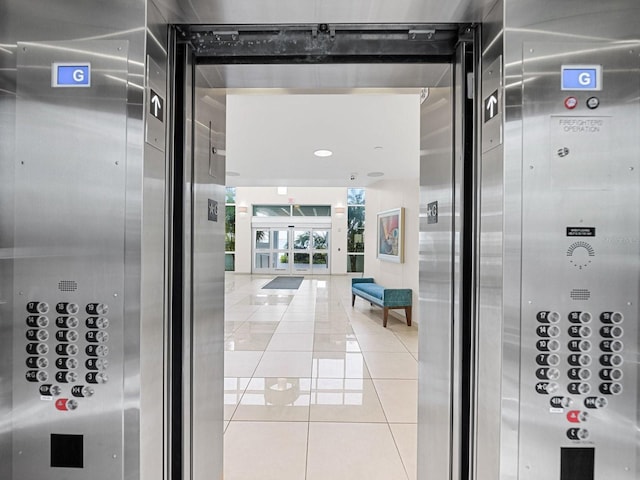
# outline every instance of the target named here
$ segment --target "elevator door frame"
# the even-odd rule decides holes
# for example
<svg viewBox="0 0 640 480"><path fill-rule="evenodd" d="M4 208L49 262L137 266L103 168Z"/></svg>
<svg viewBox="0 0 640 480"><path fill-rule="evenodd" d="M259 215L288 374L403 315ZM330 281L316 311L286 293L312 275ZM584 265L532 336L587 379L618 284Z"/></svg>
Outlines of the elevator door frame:
<svg viewBox="0 0 640 480"><path fill-rule="evenodd" d="M451 424L449 434L449 458L441 461L447 479L471 479L473 474L473 386L475 359L473 355L475 312L473 301L475 270L475 235L461 235L462 228L473 226L475 216L475 163L478 129L474 108L479 108L475 95L479 79L474 77L474 71L479 72L477 51L479 28L467 25L444 25L445 35L435 35L440 43L426 53L416 52L415 45L405 39L396 43L390 41L398 36L392 25L384 25L389 34L385 38L395 47L384 47L384 42L373 43L367 42L381 25L370 25L354 33L348 27L352 41L360 41L364 47L361 52L356 48L345 48L345 42L335 51L310 51L337 36L340 29L322 25L294 26L312 31L312 38L299 42L299 47L312 49L302 54L283 49L284 42L276 42L262 50L252 51L250 46L261 45L255 39L245 42L238 41L238 30L264 30L264 26L176 26L178 42L189 46L194 54L190 77L195 78L198 65L246 65L347 64L421 64L438 63L451 65L455 71L454 83L451 87L452 95L459 102L473 105L455 109L456 115L469 115L468 120L454 118L454 125L466 125L455 129L458 137L452 138L454 156L451 160L454 182L451 187L455 191L456 213L467 218L454 219L451 232L452 254L451 261L459 275L453 274L451 280L451 323L456 320L458 326L451 326L451 353L449 378L451 394L447 401ZM408 29L409 38L426 40L438 27L431 25ZM221 76L212 88L229 88L230 79ZM194 84L184 92L187 99L196 90ZM454 41L446 38L454 29L457 33ZM470 51L476 52L473 61L468 61ZM208 41L198 44L193 40L202 38ZM267 33L278 26L268 26ZM374 54L375 48L380 48L381 52ZM185 465L182 470L187 471L190 467ZM296 42L287 44L290 49ZM231 88L241 88L234 84Z"/></svg>

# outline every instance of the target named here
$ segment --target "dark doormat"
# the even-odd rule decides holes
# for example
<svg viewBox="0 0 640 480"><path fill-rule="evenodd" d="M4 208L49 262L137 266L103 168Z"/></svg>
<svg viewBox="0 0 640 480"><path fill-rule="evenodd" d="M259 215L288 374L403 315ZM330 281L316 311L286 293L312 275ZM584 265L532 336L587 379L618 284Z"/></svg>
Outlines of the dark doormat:
<svg viewBox="0 0 640 480"><path fill-rule="evenodd" d="M277 277L262 287L262 289L298 289L304 278L303 276L277 276Z"/></svg>

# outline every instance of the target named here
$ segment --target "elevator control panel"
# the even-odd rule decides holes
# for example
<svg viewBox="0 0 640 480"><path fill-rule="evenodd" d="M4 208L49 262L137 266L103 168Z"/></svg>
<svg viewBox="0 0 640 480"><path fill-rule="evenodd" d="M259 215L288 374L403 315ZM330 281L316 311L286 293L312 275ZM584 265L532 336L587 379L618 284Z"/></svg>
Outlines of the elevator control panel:
<svg viewBox="0 0 640 480"><path fill-rule="evenodd" d="M587 440L589 436L588 422L598 415L597 410L607 408L610 397L622 395L624 388L624 342L623 313L615 311L605 311L595 316L589 311L571 311L565 315L555 310L543 310L536 313L536 334L538 338L536 342L536 379L535 390L537 394L549 397L549 412L565 415L567 422L567 438L571 440Z"/></svg>
<svg viewBox="0 0 640 480"><path fill-rule="evenodd" d="M125 426L128 416L139 415L136 391L139 387L139 319L135 312L125 323L125 263L128 220L136 221L127 215L127 110L128 42L119 40L81 40L72 42L23 43L17 48L16 143L14 215L16 255L12 265L11 330L12 362L0 366L0 376L11 379L10 431L12 480L25 479L68 480L113 480L136 475L125 466L124 455L127 434L135 448L139 435L139 423L134 419Z"/></svg>
<svg viewBox="0 0 640 480"><path fill-rule="evenodd" d="M557 479L562 480L635 480L638 476L636 448L638 441L638 293L640 289L640 222L637 214L640 159L640 85L630 72L639 68L640 49L599 49L603 46L572 46L553 44L532 44L523 50L522 263L519 435L519 480Z"/></svg>
<svg viewBox="0 0 640 480"><path fill-rule="evenodd" d="M36 384L33 390L34 395L39 395L42 400L55 400L52 405L59 411L74 411L81 407L83 402L94 396L100 385L106 384L109 380L108 368L109 364L109 308L107 303L93 302L81 306L76 303L61 301L52 304L54 308L47 302L41 299L27 302L25 310L25 378L27 382Z"/></svg>
<svg viewBox="0 0 640 480"><path fill-rule="evenodd" d="M14 300L14 347L13 384L14 414L37 419L14 432L14 469L21 478L29 478L37 472L47 471L46 478L72 480L87 478L106 478L120 468L122 434L124 327L121 296L107 285L109 278L98 280L105 285L96 289L96 279L90 292L85 286L92 272L78 272L78 280L46 280L47 272L43 267L38 284L31 284L19 277ZM95 473L102 468L105 473Z"/></svg>

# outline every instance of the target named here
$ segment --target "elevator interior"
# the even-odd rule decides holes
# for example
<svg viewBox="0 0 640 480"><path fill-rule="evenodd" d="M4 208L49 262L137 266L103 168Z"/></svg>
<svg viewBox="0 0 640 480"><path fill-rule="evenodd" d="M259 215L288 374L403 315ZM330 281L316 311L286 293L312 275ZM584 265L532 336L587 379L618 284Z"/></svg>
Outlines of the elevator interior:
<svg viewBox="0 0 640 480"><path fill-rule="evenodd" d="M450 54L452 81L442 98L450 121L425 155L421 179L420 288L423 331L436 328L444 336L421 338L421 473L426 477L457 478L468 469L470 478L638 479L638 397L639 186L639 7L635 0L571 0L550 6L535 0L375 3L325 1L310 12L293 0L251 8L232 2L97 2L4 2L0 33L0 360L0 478L150 478L209 478L221 472L221 402L214 401L222 388L220 322L223 311L223 251L223 232L214 207L224 203L223 90L234 77L205 78L192 55L199 42L175 47L166 25L215 25L221 41L231 42L238 25L300 24L331 39L333 24L482 23L473 81L462 75L465 51ZM261 83L272 66L256 65L246 56L241 79ZM220 94L214 110L198 109L198 94L215 86ZM437 121L432 104L425 102L425 126ZM471 126L476 144L455 144ZM471 101L477 115L460 112ZM472 212L459 210L471 199ZM175 77L175 65L188 66ZM192 88L192 97L176 94ZM465 244L463 234L478 240Z"/></svg>
<svg viewBox="0 0 640 480"><path fill-rule="evenodd" d="M11 350L25 361L12 359L10 412L13 426L6 435L12 460L7 463L14 478L59 475L69 478L111 478L120 470L129 476L143 469L175 475L184 470L195 478L220 468L221 441L221 406L216 379L222 378L221 336L223 252L209 246L223 244L223 232L216 213L224 201L225 89L252 85L210 82L225 68L196 66L191 48L182 43L172 53L175 63L184 62L171 86L164 86L165 67L151 57L147 58L148 92L144 108L147 116L143 134L148 160L172 153L176 159L162 172L159 162L146 165L142 173L150 177L140 205L133 193L140 166L127 157L127 96L129 92L128 42L90 40L83 42L35 42L18 44L16 122L17 166L13 185L15 206L50 202L64 220L52 221L48 210L32 216L16 210L14 243L25 246L33 244L33 254L13 260L13 337ZM453 77L449 65L424 65L415 60L402 64L319 66L313 72L323 88L419 88L435 85L434 96L448 98ZM135 273L141 275L142 286L155 269L165 301L150 304L157 312L145 322L134 322L136 305L127 306L127 301L136 298ZM452 56L458 27L445 26L443 38L428 57L410 54L439 61ZM142 234L148 236L141 251L142 272L127 242L137 242L136 230L128 231L131 215L142 217ZM310 88L299 67L287 81L280 78L279 88ZM171 463L151 465L144 463L145 456L171 451ZM81 132L71 149L54 142L67 130ZM64 178L71 179L64 196L43 186L59 187ZM398 26L388 34L406 44L406 35L396 33L409 27ZM256 70L256 65L232 65L226 71ZM164 266L152 265L153 255L165 252ZM127 405L146 402L139 418ZM351 26L346 33L362 37L362 31ZM166 195L162 212L156 199L155 195ZM168 122L172 111L183 115L174 123ZM174 222L165 224L159 217L170 213ZM36 225L46 225L48 236L42 237ZM28 137L36 133L44 142L28 142ZM50 115L36 115L44 102ZM20 308L22 296L27 297L24 316ZM95 424L108 424L110 429L90 428ZM86 123L87 111L97 124ZM61 164L69 177L59 177ZM208 79L203 68L213 72ZM41 185L36 191L26 185Z"/></svg>

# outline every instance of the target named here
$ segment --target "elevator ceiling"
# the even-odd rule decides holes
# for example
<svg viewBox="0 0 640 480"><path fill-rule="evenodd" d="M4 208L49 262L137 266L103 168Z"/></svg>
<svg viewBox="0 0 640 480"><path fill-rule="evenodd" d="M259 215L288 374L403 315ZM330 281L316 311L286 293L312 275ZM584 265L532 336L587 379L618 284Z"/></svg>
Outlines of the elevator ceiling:
<svg viewBox="0 0 640 480"><path fill-rule="evenodd" d="M258 24L281 23L397 23L418 22L447 23L480 22L496 0L377 0L242 0L191 0L187 1L169 0L155 0L165 13L169 23L212 24Z"/></svg>

